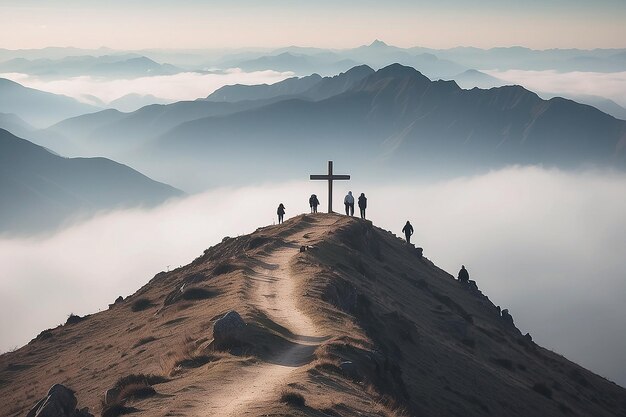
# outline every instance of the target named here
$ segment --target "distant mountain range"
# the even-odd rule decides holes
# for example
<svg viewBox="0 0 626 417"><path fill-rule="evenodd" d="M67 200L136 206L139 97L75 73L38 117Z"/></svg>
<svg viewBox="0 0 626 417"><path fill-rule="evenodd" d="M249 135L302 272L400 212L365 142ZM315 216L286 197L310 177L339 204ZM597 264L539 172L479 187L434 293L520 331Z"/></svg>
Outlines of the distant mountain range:
<svg viewBox="0 0 626 417"><path fill-rule="evenodd" d="M519 86L464 90L452 81L432 81L413 68L395 64L376 71L362 65L336 77L308 77L287 80L271 86L231 86L217 91L204 101L182 102L164 106L149 106L129 114L102 112L65 121L47 130L142 168L144 172L167 179L173 172L162 174L162 161L184 160L190 172L209 165L220 169L232 179L241 174L240 165L261 169L270 177L299 170L298 159L304 143L309 143L306 157L358 159L371 166L379 165L410 170L436 167L441 170L485 168L511 164L544 164L552 166L610 165L626 167L626 122L618 120L592 107L559 98L545 100Z"/></svg>
<svg viewBox="0 0 626 417"><path fill-rule="evenodd" d="M0 113L14 114L31 125L41 128L71 117L95 112L102 109L97 107L82 103L70 97L50 93L22 86L22 85L6 79L0 78Z"/></svg>
<svg viewBox="0 0 626 417"><path fill-rule="evenodd" d="M122 55L84 56L71 56L58 59L41 58L37 59L15 58L0 63L0 73L20 73L50 78L83 76L83 75L114 78L121 77L134 77L175 74L182 71L171 64L160 64L144 56L133 54L126 54Z"/></svg>
<svg viewBox="0 0 626 417"><path fill-rule="evenodd" d="M22 234L51 230L66 222L91 215L98 211L117 208L140 206L153 206L161 203L170 198L182 195L180 191L164 184L156 182L128 167L104 158L64 158L26 140L17 137L5 130L0 129L0 208L0 233Z"/></svg>

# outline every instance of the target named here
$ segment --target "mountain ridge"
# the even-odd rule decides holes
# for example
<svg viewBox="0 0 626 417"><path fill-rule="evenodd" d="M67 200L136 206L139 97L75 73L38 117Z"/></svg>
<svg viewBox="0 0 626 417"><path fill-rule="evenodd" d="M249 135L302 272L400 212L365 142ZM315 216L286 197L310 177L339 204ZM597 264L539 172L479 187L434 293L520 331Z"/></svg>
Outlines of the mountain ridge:
<svg viewBox="0 0 626 417"><path fill-rule="evenodd" d="M1 417L25 413L54 381L75 388L80 403L99 413L102 394L119 379L133 374L154 374L157 394L131 403L145 415L162 415L163 411L188 415L209 412L218 417L240 415L245 411L258 415L393 415L404 409L407 415L462 415L555 416L568 415L621 416L626 410L626 390L534 343L531 336L518 331L510 314L489 300L474 281L463 285L422 255L422 251L366 221L334 214L299 215L280 225L262 227L247 235L225 239L182 268L158 274L131 296L117 300L105 311L70 320L64 325L44 331L24 347L0 356L0 394L12 404L11 410L0 409ZM224 345L215 330L218 320L235 309L245 321L246 326ZM281 393L297 394L303 397L304 408L280 402Z"/></svg>
<svg viewBox="0 0 626 417"><path fill-rule="evenodd" d="M47 149L15 136L4 129L0 129L0 193L7 198L0 199L0 233L24 234L53 230L62 224L73 219L92 215L99 211L126 207L153 206L177 196L182 196L182 192L164 184L156 182L127 166L104 158L64 158Z"/></svg>

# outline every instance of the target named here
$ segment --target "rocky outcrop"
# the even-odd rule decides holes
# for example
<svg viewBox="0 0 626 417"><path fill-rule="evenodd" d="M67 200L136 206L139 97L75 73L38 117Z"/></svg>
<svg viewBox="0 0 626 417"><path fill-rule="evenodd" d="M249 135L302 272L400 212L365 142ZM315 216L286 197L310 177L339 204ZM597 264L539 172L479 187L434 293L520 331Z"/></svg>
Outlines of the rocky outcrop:
<svg viewBox="0 0 626 417"><path fill-rule="evenodd" d="M84 408L80 410L76 408L77 402L74 391L60 384L54 384L49 390L46 396L39 401L29 412L26 417L94 417L89 412L88 408Z"/></svg>
<svg viewBox="0 0 626 417"><path fill-rule="evenodd" d="M238 312L232 310L216 321L213 330L213 335L215 343L219 345L234 340L240 339L246 327L246 324Z"/></svg>

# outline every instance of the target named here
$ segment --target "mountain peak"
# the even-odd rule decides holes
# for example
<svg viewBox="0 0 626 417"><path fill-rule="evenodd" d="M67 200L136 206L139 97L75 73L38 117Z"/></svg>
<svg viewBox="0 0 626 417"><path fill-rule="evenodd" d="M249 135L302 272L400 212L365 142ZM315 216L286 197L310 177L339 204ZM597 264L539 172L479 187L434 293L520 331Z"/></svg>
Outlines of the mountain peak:
<svg viewBox="0 0 626 417"><path fill-rule="evenodd" d="M374 48L388 47L388 44L378 39L377 39L367 46Z"/></svg>
<svg viewBox="0 0 626 417"><path fill-rule="evenodd" d="M241 415L254 406L256 415L289 414L290 408L279 403L279 392L288 390L306 401L307 409L336 411L334 404L341 404L342 415L371 415L373 397L388 416L387 403L407 409L407 415L458 415L471 416L498 415L517 417L532 415L561 416L566 408L571 415L607 416L620 414L625 390L537 345L518 331L508 310L500 310L479 290L475 280L463 284L422 256L422 250L364 220L339 214L299 215L279 225L261 227L251 234L223 240L186 266L158 274L132 296L118 298L108 310L84 317L75 317L65 325L45 331L25 347L2 355L12 378L10 384L0 385L0 394L8 395L7 389L25 397L34 379L37 398L62 377L56 369L72 369L72 387L85 405L99 408L100 396L87 394L107 392L115 381L150 370L161 374L152 377L152 395L140 401L149 416L166 407L174 414L197 415L208 410L228 410L230 415ZM15 414L25 415L34 400L20 402ZM581 390L585 396L603 398L602 403L578 400ZM74 362L80 353L81 362L98 364L98 370ZM165 358L157 367L154 358ZM36 362L36 367L18 367Z"/></svg>

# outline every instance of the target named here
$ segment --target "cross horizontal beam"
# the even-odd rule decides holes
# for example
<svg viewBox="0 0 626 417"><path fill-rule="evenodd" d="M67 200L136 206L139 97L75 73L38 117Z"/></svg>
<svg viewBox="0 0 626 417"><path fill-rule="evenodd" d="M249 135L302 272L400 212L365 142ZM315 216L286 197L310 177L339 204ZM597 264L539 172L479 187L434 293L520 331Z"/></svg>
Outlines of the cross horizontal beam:
<svg viewBox="0 0 626 417"><path fill-rule="evenodd" d="M310 175L310 180L350 180L350 175Z"/></svg>

